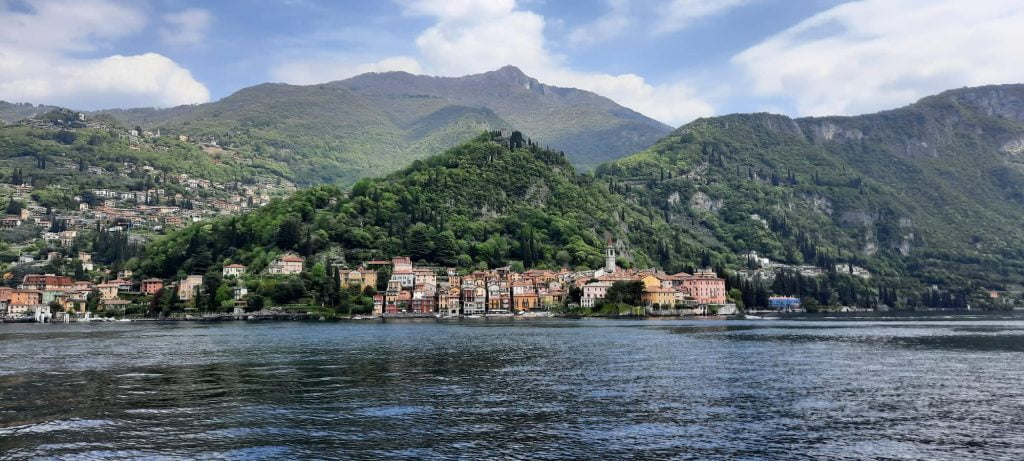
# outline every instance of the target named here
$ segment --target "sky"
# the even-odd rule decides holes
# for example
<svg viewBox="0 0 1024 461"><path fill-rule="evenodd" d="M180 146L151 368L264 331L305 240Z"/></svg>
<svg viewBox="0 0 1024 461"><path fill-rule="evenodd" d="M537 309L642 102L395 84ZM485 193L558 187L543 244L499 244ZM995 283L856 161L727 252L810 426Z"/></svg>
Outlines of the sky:
<svg viewBox="0 0 1024 461"><path fill-rule="evenodd" d="M774 112L792 116L853 115L902 106L928 95L963 86L1024 82L1024 0L404 0L356 1L334 0L29 0L0 0L0 100L51 104L80 109L123 107L164 107L215 101L247 86L265 82L312 84L342 79L365 72L402 71L428 75L461 76L514 65L545 84L591 90L674 127L699 117L737 112Z"/></svg>

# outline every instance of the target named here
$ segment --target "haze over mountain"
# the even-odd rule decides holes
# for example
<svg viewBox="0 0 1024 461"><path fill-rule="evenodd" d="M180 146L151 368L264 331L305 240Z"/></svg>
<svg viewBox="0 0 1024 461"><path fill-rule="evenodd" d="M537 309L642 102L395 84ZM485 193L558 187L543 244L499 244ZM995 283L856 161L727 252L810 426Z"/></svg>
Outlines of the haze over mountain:
<svg viewBox="0 0 1024 461"><path fill-rule="evenodd" d="M261 84L241 90L217 102L164 109L145 108L104 111L129 124L202 138L215 138L220 145L236 147L242 152L283 162L290 170L291 179L303 184L326 182L350 183L356 179L393 170L490 129L517 129L530 133L543 145L566 152L571 163L584 169L641 150L671 131L670 127L591 92L545 85L509 65L495 71L455 78L419 76L403 72L371 73L319 85Z"/></svg>
<svg viewBox="0 0 1024 461"><path fill-rule="evenodd" d="M4 101L0 101L0 126L4 123L13 123L23 119L31 118L58 108L54 106L42 105L37 105L29 103L12 103Z"/></svg>

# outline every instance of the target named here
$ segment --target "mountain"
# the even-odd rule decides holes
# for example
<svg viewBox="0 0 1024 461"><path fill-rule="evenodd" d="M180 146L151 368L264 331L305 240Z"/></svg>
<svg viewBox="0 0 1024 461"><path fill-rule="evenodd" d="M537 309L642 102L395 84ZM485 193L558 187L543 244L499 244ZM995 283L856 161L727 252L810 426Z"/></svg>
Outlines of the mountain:
<svg viewBox="0 0 1024 461"><path fill-rule="evenodd" d="M126 123L202 139L215 139L219 144L234 147L255 157L283 163L290 167L289 177L302 184L329 183L350 184L359 178L396 170L412 161L443 150L488 129L523 130L533 134L542 145L567 152L571 162L584 169L638 151L670 132L671 128L591 92L545 85L510 66L495 71L457 78L418 76L402 72L372 73L319 85L263 84L243 89L217 102L166 109L135 109L102 111Z"/></svg>
<svg viewBox="0 0 1024 461"><path fill-rule="evenodd" d="M753 250L776 261L798 264L805 262L850 263L869 267L880 275L907 277L945 288L978 286L1019 289L1024 277L1024 156L1024 85L1003 85L951 90L903 108L861 116L799 118L767 114L739 114L697 120L682 127L647 150L598 168L597 176L634 183L639 199L663 210L672 222L690 222L707 233L709 241L739 253ZM660 179L667 172L673 179Z"/></svg>
<svg viewBox="0 0 1024 461"><path fill-rule="evenodd" d="M587 91L546 85L526 75L516 67L507 66L495 71L457 78L417 76L402 72L392 72L380 74L365 74L330 84L344 87L373 101L396 119L399 125L405 126L451 105L488 108L516 129L534 136L543 144L557 150L563 150L574 166L588 168L647 147L670 131L670 127L621 106L609 99Z"/></svg>

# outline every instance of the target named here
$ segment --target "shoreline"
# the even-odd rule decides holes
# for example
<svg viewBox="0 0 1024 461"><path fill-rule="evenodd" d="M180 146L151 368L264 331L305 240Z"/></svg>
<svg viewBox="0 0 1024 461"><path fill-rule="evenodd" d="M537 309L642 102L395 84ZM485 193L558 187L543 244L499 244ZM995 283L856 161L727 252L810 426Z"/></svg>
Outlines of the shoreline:
<svg viewBox="0 0 1024 461"><path fill-rule="evenodd" d="M911 317L935 315L986 315L1011 314L1022 309L1004 310L930 309L926 310L793 313L782 312L776 313L757 312L758 317L747 318L744 314L726 315L647 315L643 316L629 315L593 315L585 316L570 314L526 315L510 315L506 314L450 317L441 317L429 314L410 314L406 315L331 317L314 314L271 314L240 316L228 314L202 317L166 318L142 317L144 318L74 320L67 322L56 320L45 322L37 322L32 318L0 319L0 324L73 324L88 323L111 324L136 323L227 322L315 322L319 323L364 322L380 323L397 322L423 322L432 320L438 323L461 322L474 322L566 320L606 319L611 320L648 320L652 321L667 320L783 320L791 318L860 317Z"/></svg>

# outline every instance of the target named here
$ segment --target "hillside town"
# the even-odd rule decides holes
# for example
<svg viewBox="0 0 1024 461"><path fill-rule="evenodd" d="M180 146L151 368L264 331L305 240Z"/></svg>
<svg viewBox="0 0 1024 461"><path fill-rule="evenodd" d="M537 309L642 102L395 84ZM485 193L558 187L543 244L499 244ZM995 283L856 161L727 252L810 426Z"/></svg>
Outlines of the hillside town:
<svg viewBox="0 0 1024 461"><path fill-rule="evenodd" d="M606 265L600 269L583 271L536 269L516 272L507 267L466 272L450 268L415 265L408 256L367 261L354 268L338 267L335 283L339 289L354 290L372 298L372 317L424 317L543 316L567 312L566 308L590 311L614 301L653 315L726 315L736 313L736 307L727 301L725 281L710 270L687 273L668 274L654 269L625 269L618 266L614 247L610 243L606 249ZM195 274L172 280L139 277L128 269L109 274L114 277L100 283L54 274L26 274L16 287L0 287L0 314L6 320L65 321L95 320L98 312L107 316L145 318L155 314L150 308L169 296L183 309L176 318L200 318L192 302L204 293L204 275ZM245 265L232 263L222 266L220 275L226 286L230 286L230 312L208 313L207 317L229 315L235 319L261 315L248 302L253 299L243 279L250 275ZM305 259L293 254L282 254L269 263L258 276L282 278L296 277L308 270ZM77 259L90 264L89 254L80 254ZM612 299L617 290L627 295ZM266 306L259 306L260 312L269 312Z"/></svg>
<svg viewBox="0 0 1024 461"><path fill-rule="evenodd" d="M95 165L63 155L25 157L19 161L35 161L35 169L14 166L9 174L0 174L0 272L34 273L56 258L90 266L91 262L78 258L78 253L101 234L123 238L131 245L141 245L155 236L201 221L256 209L297 190L294 184L279 177L254 175L242 181L217 181L152 165L141 157L124 156L115 161L108 160ZM17 126L45 132L62 134L84 129L101 130L132 150L139 150L144 154L168 155L169 146L190 146L200 149L217 162L224 151L214 139L190 139L182 134L167 142L161 141L161 133L134 128L121 128L105 120L87 119L83 114L62 110L19 122ZM97 254L97 262L113 262Z"/></svg>

